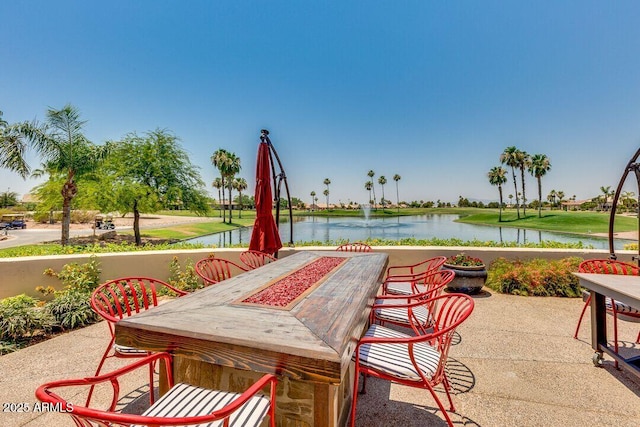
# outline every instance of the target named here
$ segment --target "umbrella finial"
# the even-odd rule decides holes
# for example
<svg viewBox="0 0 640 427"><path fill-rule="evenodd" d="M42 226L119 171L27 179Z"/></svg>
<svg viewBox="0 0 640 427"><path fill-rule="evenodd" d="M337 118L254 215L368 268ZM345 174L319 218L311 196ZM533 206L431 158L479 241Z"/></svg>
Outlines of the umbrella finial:
<svg viewBox="0 0 640 427"><path fill-rule="evenodd" d="M261 142L265 142L269 144L269 145L271 144L270 140L268 136L269 135L269 131L266 129L262 129L261 132L260 138Z"/></svg>

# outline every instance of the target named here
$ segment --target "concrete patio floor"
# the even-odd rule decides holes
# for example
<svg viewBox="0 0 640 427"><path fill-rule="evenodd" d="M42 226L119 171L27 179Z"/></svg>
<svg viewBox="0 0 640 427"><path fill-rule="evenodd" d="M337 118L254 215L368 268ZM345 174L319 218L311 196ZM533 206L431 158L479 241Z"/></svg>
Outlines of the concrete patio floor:
<svg viewBox="0 0 640 427"><path fill-rule="evenodd" d="M582 306L581 299L568 299L508 296L486 291L475 297L476 307L470 318L459 330L459 339L452 348L448 369L454 391L455 413L450 414L456 426L600 426L637 427L640 422L640 380L629 373L615 369L610 359L606 357L602 369L592 365L588 315L585 319L578 340L573 339L574 328ZM65 427L74 425L69 416L56 413L8 413L6 403L27 403L32 407L35 402L34 391L39 384L56 379L91 376L107 342L107 326L101 323L80 330L71 332L0 358L0 400L3 404L0 426L30 426ZM357 426L446 426L443 417L427 391L410 388L371 378L367 384L367 394L359 396ZM626 351L640 354L640 345L633 343L640 325L626 322L619 322L620 334ZM111 360L107 369L121 365L122 361ZM443 391L439 396L447 402Z"/></svg>

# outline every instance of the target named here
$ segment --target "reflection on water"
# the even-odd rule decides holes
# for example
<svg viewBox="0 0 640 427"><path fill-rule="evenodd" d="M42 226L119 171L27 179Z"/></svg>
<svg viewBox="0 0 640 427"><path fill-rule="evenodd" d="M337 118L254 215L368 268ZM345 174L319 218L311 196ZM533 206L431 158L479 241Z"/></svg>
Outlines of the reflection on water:
<svg viewBox="0 0 640 427"><path fill-rule="evenodd" d="M565 243L574 243L581 242L586 246L591 246L597 249L608 249L608 241L604 238L594 238L542 231L515 228L484 226L454 222L459 215L432 214L426 215L397 217L380 219L376 218L370 219L347 217L334 218L310 216L294 217L294 242L305 241L335 242L339 240L351 240L380 239L399 240L407 238L424 239L451 239L505 242L514 242L518 244L537 243L544 241L555 241ZM244 243L248 244L251 237L251 228L243 228L201 237L189 241L221 247ZM285 245L290 239L290 228L288 223L280 223L281 240ZM622 249L626 241L616 240L616 249Z"/></svg>

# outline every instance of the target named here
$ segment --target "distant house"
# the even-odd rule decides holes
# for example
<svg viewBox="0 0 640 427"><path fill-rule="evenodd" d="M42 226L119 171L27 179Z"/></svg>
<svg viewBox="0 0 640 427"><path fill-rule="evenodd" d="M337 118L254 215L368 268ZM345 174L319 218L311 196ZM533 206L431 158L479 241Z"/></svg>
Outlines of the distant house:
<svg viewBox="0 0 640 427"><path fill-rule="evenodd" d="M561 204L562 209L566 211L579 209L582 204L588 202L592 201L588 199L586 200L571 200L563 201Z"/></svg>

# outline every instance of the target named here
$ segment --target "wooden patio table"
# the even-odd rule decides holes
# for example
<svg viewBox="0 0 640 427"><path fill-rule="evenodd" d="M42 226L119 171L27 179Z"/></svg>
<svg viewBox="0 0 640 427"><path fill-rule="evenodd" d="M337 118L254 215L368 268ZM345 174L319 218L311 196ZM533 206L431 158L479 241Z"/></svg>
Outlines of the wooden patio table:
<svg viewBox="0 0 640 427"><path fill-rule="evenodd" d="M174 355L173 368L175 381L232 391L241 391L266 372L279 375L276 405L276 425L307 426L340 426L345 425L350 405L353 374L352 354L359 339L366 329L370 310L388 261L387 253L355 253L324 251L302 251L130 317L116 323L116 343L152 351L169 351ZM286 307L278 307L242 302L253 294L301 271L307 266L326 257L341 263L315 282L313 286Z"/></svg>
<svg viewBox="0 0 640 427"><path fill-rule="evenodd" d="M579 279L580 285L591 292L591 324L592 346L595 351L593 362L597 367L601 364L603 353L607 353L622 366L640 378L640 356L625 358L608 345L606 322L606 308L605 301L607 297L634 307L640 307L640 276L608 274L574 273ZM620 317L625 313L618 313Z"/></svg>

